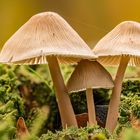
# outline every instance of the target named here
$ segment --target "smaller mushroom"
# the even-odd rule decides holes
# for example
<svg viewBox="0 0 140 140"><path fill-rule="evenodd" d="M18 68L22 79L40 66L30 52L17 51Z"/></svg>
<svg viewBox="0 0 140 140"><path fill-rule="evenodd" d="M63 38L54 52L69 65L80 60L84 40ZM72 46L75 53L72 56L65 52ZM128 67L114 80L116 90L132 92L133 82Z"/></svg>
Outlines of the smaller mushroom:
<svg viewBox="0 0 140 140"><path fill-rule="evenodd" d="M24 118L20 117L19 118L17 122L17 129L16 136L18 140L19 138L19 140L26 136L29 136L30 135L27 127L25 123Z"/></svg>
<svg viewBox="0 0 140 140"><path fill-rule="evenodd" d="M105 69L103 66L96 61L82 60L81 60L76 67L69 80L68 79L67 87L69 92L80 91L86 90L86 94L87 102L88 111L89 123L90 125L97 124L95 112L95 108L93 96L93 92L92 89L95 88L113 88L114 84L111 76Z"/></svg>

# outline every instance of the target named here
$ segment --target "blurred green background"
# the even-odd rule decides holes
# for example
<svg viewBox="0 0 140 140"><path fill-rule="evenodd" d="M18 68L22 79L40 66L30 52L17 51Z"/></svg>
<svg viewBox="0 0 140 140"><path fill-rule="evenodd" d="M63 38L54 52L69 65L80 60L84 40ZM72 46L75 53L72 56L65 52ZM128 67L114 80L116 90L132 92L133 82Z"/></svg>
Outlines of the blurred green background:
<svg viewBox="0 0 140 140"><path fill-rule="evenodd" d="M127 20L131 20L140 21L140 0L0 0L0 48L1 48L6 40L23 24L33 15L40 12L47 11L54 11L58 13L65 18L80 35L89 45L89 46L94 47L95 43L115 26L122 21Z"/></svg>

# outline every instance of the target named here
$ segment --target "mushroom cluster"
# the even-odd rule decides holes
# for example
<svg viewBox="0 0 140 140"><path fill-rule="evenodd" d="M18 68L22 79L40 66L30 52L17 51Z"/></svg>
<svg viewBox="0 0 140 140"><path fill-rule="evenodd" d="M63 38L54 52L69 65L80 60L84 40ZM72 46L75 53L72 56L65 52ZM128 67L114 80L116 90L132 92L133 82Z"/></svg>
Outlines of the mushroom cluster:
<svg viewBox="0 0 140 140"><path fill-rule="evenodd" d="M77 122L68 93L81 91L86 90L86 94L88 110L88 120L90 125L94 125L97 124L96 117L94 101L93 93L92 89L99 88L113 88L112 95L109 107L107 120L106 127L112 132L116 126L120 96L123 77L127 64L129 63L132 65L140 65L140 60L139 62L140 54L139 44L140 30L140 24L135 22L124 22L120 24L103 38L100 40L92 51L89 47L77 33L61 16L56 13L52 12L45 12L33 16L6 42L0 53L0 62L8 64L28 65L41 64L48 64L53 83L55 88L57 101L61 119L63 128L71 126L77 127ZM60 70L59 63L70 64L77 64L77 65L66 85L65 84ZM119 65L118 71L116 75L115 82L115 86L111 76L105 69L101 64Z"/></svg>

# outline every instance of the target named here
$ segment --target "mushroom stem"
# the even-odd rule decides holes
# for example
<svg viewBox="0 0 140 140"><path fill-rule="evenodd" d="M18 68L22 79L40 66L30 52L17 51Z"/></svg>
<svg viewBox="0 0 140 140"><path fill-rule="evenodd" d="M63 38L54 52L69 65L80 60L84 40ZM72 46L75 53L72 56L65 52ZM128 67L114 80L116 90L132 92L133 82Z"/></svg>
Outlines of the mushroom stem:
<svg viewBox="0 0 140 140"><path fill-rule="evenodd" d="M70 99L68 95L66 86L65 86L64 82L60 69L57 58L54 56L51 56L47 57L47 59L51 75L53 82L56 92L56 97L58 105L59 110L62 123L63 128L70 127L68 126L73 126L78 127L77 124L76 118L74 113Z"/></svg>
<svg viewBox="0 0 140 140"><path fill-rule="evenodd" d="M96 125L97 124L96 117L95 108L94 99L93 92L91 88L87 88L89 89L86 89L86 97L87 101L88 113L88 120L89 118L88 122L89 120L89 125Z"/></svg>
<svg viewBox="0 0 140 140"><path fill-rule="evenodd" d="M118 114L119 107L120 103L120 98L122 86L123 79L126 68L128 63L130 59L128 56L122 56L120 62L117 72L114 83L114 87L112 91L112 95L110 100L109 107L108 111L106 124L106 128L110 130L111 134L113 132L117 124Z"/></svg>

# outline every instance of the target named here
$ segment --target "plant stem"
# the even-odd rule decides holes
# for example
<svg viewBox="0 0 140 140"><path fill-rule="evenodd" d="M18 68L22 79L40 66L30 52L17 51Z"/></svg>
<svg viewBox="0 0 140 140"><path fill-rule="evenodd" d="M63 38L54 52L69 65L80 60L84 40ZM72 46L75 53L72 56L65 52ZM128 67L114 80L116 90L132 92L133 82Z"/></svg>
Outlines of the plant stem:
<svg viewBox="0 0 140 140"><path fill-rule="evenodd" d="M46 80L41 76L39 75L41 74L39 74L29 66L26 66L29 71L30 71L40 79L45 83L48 88L49 86L50 90L51 88Z"/></svg>

